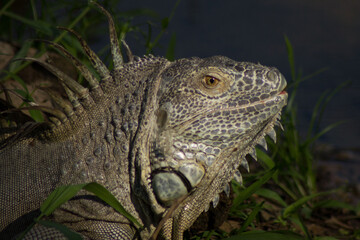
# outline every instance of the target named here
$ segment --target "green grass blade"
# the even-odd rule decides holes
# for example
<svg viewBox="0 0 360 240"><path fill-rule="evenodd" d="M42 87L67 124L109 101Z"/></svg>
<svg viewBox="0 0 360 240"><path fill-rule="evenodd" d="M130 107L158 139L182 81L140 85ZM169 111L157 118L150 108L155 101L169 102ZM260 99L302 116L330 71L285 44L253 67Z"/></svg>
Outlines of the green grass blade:
<svg viewBox="0 0 360 240"><path fill-rule="evenodd" d="M253 221L259 212L261 210L264 203L265 202L261 202L261 203L256 205L248 217L242 225L240 229L239 228L239 233L244 231Z"/></svg>
<svg viewBox="0 0 360 240"><path fill-rule="evenodd" d="M93 183L73 185L61 186L54 190L44 202L40 208L42 215L48 216L57 208L62 204L69 200L73 197L82 189L84 189L95 194L98 197L107 203L120 213L123 215L140 228L142 227L140 223L129 213L128 213L113 195L104 187L97 183L93 182Z"/></svg>
<svg viewBox="0 0 360 240"><path fill-rule="evenodd" d="M266 153L257 147L256 148L256 155L258 159L259 160L264 163L267 167L268 169L272 169L275 165L275 163L271 157Z"/></svg>
<svg viewBox="0 0 360 240"><path fill-rule="evenodd" d="M290 67L292 80L295 82L296 81L296 77L295 60L294 53L292 45L290 41L286 35L284 35L285 42L287 50L288 55L288 59Z"/></svg>
<svg viewBox="0 0 360 240"><path fill-rule="evenodd" d="M11 0L7 2L0 11L0 18L4 13L4 12L17 0Z"/></svg>
<svg viewBox="0 0 360 240"><path fill-rule="evenodd" d="M175 53L176 39L176 35L174 32L171 37L170 42L169 42L166 54L166 58L170 61L174 61L175 59Z"/></svg>
<svg viewBox="0 0 360 240"><path fill-rule="evenodd" d="M32 41L25 41L22 46L21 48L16 54L13 58L13 59L17 59L26 57L27 54L32 44ZM11 72L17 68L17 67L21 65L22 61L12 61L10 65L9 66L9 72Z"/></svg>
<svg viewBox="0 0 360 240"><path fill-rule="evenodd" d="M289 219L294 223L300 227L300 228L309 240L311 239L311 235L310 235L305 223L304 222L300 217L298 214L293 214L295 215L292 215Z"/></svg>
<svg viewBox="0 0 360 240"><path fill-rule="evenodd" d="M356 207L352 205L345 202L340 201L333 199L330 199L326 200L319 202L315 204L314 208L327 208L342 209L346 209L352 211L357 212L357 211Z"/></svg>
<svg viewBox="0 0 360 240"><path fill-rule="evenodd" d="M84 189L95 194L98 197L107 203L116 210L123 215L140 228L142 228L142 226L131 214L127 212L114 196L105 188L98 183L92 182L93 183L73 185L61 186L57 188L51 193L40 207L41 214L35 220L35 222L40 222L42 217L44 216L48 216L64 203L68 201L78 193L82 189ZM45 222L41 222L43 224L48 225L56 228L61 231L63 231L61 227L59 228L58 224L54 223ZM34 224L32 224L20 235L24 237ZM64 231L66 232L67 232L66 228ZM68 239L73 239L72 237Z"/></svg>
<svg viewBox="0 0 360 240"><path fill-rule="evenodd" d="M41 211L43 215L48 216L56 209L61 205L69 200L73 197L83 188L88 184L77 184L79 185L75 185L61 186L55 189L44 202L40 207L40 211Z"/></svg>
<svg viewBox="0 0 360 240"><path fill-rule="evenodd" d="M309 139L304 143L308 145L309 145L316 141L317 140L322 136L327 133L331 130L339 125L343 124L346 121L339 121L341 122L337 122L332 124L328 126L324 129L318 133L313 137Z"/></svg>
<svg viewBox="0 0 360 240"><path fill-rule="evenodd" d="M142 226L131 214L127 212L114 196L105 188L99 184L94 182L87 184L84 188L84 189L95 194L98 197L107 203L116 210L140 228L142 228Z"/></svg>
<svg viewBox="0 0 360 240"><path fill-rule="evenodd" d="M232 208L234 210L246 199L248 198L255 192L265 183L278 171L275 168L268 171L259 179L251 185L242 191L240 193L234 200Z"/></svg>
<svg viewBox="0 0 360 240"><path fill-rule="evenodd" d="M68 228L64 225L54 222L41 220L37 223L39 223L44 226L51 228L54 228L61 232L67 239L76 240L81 240L83 239L80 234L73 231Z"/></svg>
<svg viewBox="0 0 360 240"><path fill-rule="evenodd" d="M284 209L283 216L283 218L287 218L288 217L296 211L304 204L310 200L314 199L315 198L320 196L327 195L334 192L335 191L328 191L326 192L322 192L309 195L301 198L290 205Z"/></svg>
<svg viewBox="0 0 360 240"><path fill-rule="evenodd" d="M26 25L31 27L34 29L39 31L44 34L48 36L52 36L53 35L53 31L52 30L51 25L44 21L37 20L33 20L25 18L19 15L15 14L11 12L6 11L2 13L4 14L3 15L7 16L21 22Z"/></svg>
<svg viewBox="0 0 360 240"><path fill-rule="evenodd" d="M282 199L278 193L269 189L265 188L261 188L254 192L260 196L264 197L268 199L270 199L278 203L282 206L285 207L287 206L286 202Z"/></svg>
<svg viewBox="0 0 360 240"><path fill-rule="evenodd" d="M41 112L42 111L36 110L29 110L29 113L33 120L34 118L35 122L44 122L44 118Z"/></svg>
<svg viewBox="0 0 360 240"><path fill-rule="evenodd" d="M21 85L27 94L28 96L29 94L29 92L26 84L23 80L23 79L18 76L18 75L13 73L9 71L3 70L4 74L5 73Z"/></svg>

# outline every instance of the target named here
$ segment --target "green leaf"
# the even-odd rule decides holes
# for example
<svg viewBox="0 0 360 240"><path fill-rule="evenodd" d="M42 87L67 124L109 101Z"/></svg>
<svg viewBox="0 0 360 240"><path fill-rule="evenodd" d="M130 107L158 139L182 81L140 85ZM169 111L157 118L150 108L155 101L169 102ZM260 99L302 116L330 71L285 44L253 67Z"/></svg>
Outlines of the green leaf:
<svg viewBox="0 0 360 240"><path fill-rule="evenodd" d="M169 23L169 19L170 18L166 17L164 18L163 18L161 22L162 28L163 30L167 29Z"/></svg>
<svg viewBox="0 0 360 240"><path fill-rule="evenodd" d="M292 79L295 83L296 79L296 74L294 53L292 45L290 41L286 35L284 35L284 37L286 45L288 55L288 59L290 66L291 73Z"/></svg>
<svg viewBox="0 0 360 240"><path fill-rule="evenodd" d="M232 209L236 209L244 200L248 198L255 192L265 183L278 171L274 168L265 173L263 176L251 185L242 191L240 193L234 200L233 204Z"/></svg>
<svg viewBox="0 0 360 240"><path fill-rule="evenodd" d="M75 232L71 230L65 226L61 224L54 222L41 220L37 222L40 223L40 224L50 228L54 228L61 232L67 239L76 240L81 240L83 239L80 234Z"/></svg>
<svg viewBox="0 0 360 240"><path fill-rule="evenodd" d="M37 122L44 122L44 118L41 111L37 110L29 110L30 116Z"/></svg>
<svg viewBox="0 0 360 240"><path fill-rule="evenodd" d="M8 76L12 78L20 84L27 93L28 94L29 92L27 88L26 84L18 75L8 71L4 71Z"/></svg>
<svg viewBox="0 0 360 240"><path fill-rule="evenodd" d="M131 214L127 212L114 196L105 188L99 184L95 182L93 182L88 184L83 188L86 190L93 193L98 197L107 203L116 210L140 228L142 228L142 226Z"/></svg>
<svg viewBox="0 0 360 240"><path fill-rule="evenodd" d="M304 240L304 238L292 232L284 231L272 232L268 232L256 230L257 231L251 231L245 232L226 239L229 240L276 240Z"/></svg>
<svg viewBox="0 0 360 240"><path fill-rule="evenodd" d="M334 199L330 199L318 203L313 207L316 208L332 208L343 209L347 209L351 211L355 211L356 213L356 207L352 205L345 202L339 201Z"/></svg>
<svg viewBox="0 0 360 240"><path fill-rule="evenodd" d="M333 193L333 191L326 191L328 192L323 192L312 194L308 196L303 197L293 203L284 209L283 216L285 218L289 217L290 215L296 211L304 204L310 200L317 197L330 194L331 193Z"/></svg>
<svg viewBox="0 0 360 240"><path fill-rule="evenodd" d="M256 148L256 155L258 159L259 160L263 162L268 168L268 169L272 169L275 165L274 161L273 160L269 155L257 147Z"/></svg>
<svg viewBox="0 0 360 240"><path fill-rule="evenodd" d="M307 239L311 239L311 235L310 235L305 223L304 222L302 219L299 215L300 214L293 214L289 219L295 224L299 226L300 228L304 233L306 235Z"/></svg>
<svg viewBox="0 0 360 240"><path fill-rule="evenodd" d="M50 24L44 21L37 20L33 20L25 18L19 15L15 14L11 12L5 11L3 14L9 17L17 20L23 23L28 26L29 26L43 33L48 36L52 36L53 34L53 32Z"/></svg>
<svg viewBox="0 0 360 240"><path fill-rule="evenodd" d="M261 204L256 205L251 213L242 225L239 231L239 232L243 232L253 221L261 209L264 203L264 202L259 203Z"/></svg>
<svg viewBox="0 0 360 240"><path fill-rule="evenodd" d="M42 212L42 215L48 216L56 209L61 205L69 200L73 197L83 188L88 184L79 184L77 185L73 185L61 186L55 189L48 197L40 207L40 211Z"/></svg>
<svg viewBox="0 0 360 240"><path fill-rule="evenodd" d="M259 188L255 193L261 196L275 201L282 205L284 207L288 206L287 205L286 202L282 199L278 193L269 189L263 188Z"/></svg>
<svg viewBox="0 0 360 240"><path fill-rule="evenodd" d="M40 209L43 215L47 216L51 214L54 210L64 203L69 200L73 197L82 189L84 189L95 194L98 197L104 201L139 227L142 227L140 223L129 213L128 213L113 195L105 188L98 183L92 182L93 183L73 185L61 186L55 189L44 202L41 206Z"/></svg>
<svg viewBox="0 0 360 240"><path fill-rule="evenodd" d="M32 44L32 41L25 41L22 45L22 46L18 52L14 55L13 59L17 59L26 57L27 54ZM9 66L9 71L11 72L13 71L20 66L22 62L20 61L12 61L10 65Z"/></svg>
<svg viewBox="0 0 360 240"><path fill-rule="evenodd" d="M167 50L166 54L166 58L170 61L174 61L175 59L175 51L176 39L176 35L177 34L173 33L170 40Z"/></svg>

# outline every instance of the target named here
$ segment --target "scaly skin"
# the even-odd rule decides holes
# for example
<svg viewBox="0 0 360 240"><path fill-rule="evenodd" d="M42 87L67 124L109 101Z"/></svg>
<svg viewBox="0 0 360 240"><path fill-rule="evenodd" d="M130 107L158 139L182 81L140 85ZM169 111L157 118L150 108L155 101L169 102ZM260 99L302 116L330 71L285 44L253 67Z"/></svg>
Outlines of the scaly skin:
<svg viewBox="0 0 360 240"><path fill-rule="evenodd" d="M229 191L228 183L234 176L239 178L238 166L248 166L244 156L252 153L256 144L263 144L265 134L275 137L273 127L277 123L282 107L286 105L287 94L283 91L286 85L284 77L276 69L245 62L237 62L221 56L202 59L198 58L182 59L172 62L165 59L151 56L134 59L129 52L130 63L123 63L112 20L108 13L99 7L109 18L111 46L115 70L111 73L79 37L88 56L101 77L100 83L75 59L59 46L52 44L70 58L89 83L90 89L84 88L50 65L34 59L58 77L65 85L72 105L57 99L63 111L42 109L52 116L51 121L40 125L32 124L24 125L15 131L10 128L0 138L0 159L1 197L0 228L2 237L10 237L22 230L37 215L36 211L49 193L59 185L97 182L106 187L120 202L145 228L138 232L129 221L97 198L86 192L80 192L77 197L63 205L51 216L51 220L65 225L91 239L149 239L161 220L173 204L174 213L165 222L160 234L165 239L182 239L183 233L209 205L211 201L216 205L220 191ZM26 237L30 239L34 237L42 239L62 236L56 229L37 226Z"/></svg>

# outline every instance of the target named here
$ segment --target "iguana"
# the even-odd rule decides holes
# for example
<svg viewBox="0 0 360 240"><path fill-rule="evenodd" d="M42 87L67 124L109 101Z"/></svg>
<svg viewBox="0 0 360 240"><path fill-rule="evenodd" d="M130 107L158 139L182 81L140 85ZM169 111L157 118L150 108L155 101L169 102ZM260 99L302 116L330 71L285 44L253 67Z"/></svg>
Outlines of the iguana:
<svg viewBox="0 0 360 240"><path fill-rule="evenodd" d="M78 39L101 79L100 83L87 67L74 57L63 46L48 42L69 58L86 80L89 88L83 86L50 64L36 59L26 58L43 66L60 80L68 95L69 102L51 94L59 109L40 108L50 116L49 121L42 123L27 123L17 127L3 126L0 137L0 177L1 181L0 210L0 227L2 239L15 236L27 226L38 213L39 207L50 192L60 185L97 182L105 186L144 227L138 233L128 219L88 192L81 192L54 212L50 219L62 224L90 239L149 239L170 207L176 205L172 214L165 222L160 233L162 239L183 239L183 233L211 203L216 206L221 191L229 192L229 181L234 177L241 181L241 175L238 169L240 165L249 168L245 158L247 154L253 155L255 144L266 146L264 135L275 138L274 125L278 125L282 107L286 105L287 98L285 78L277 69L247 62L237 62L222 56L180 59L172 62L160 57L146 56L140 58L133 55L123 40L122 44L130 61L124 64L112 17L106 10L95 4L108 17L111 47L114 68L111 72L75 31L65 28ZM47 239L64 237L55 229L37 226L28 234L27 238Z"/></svg>

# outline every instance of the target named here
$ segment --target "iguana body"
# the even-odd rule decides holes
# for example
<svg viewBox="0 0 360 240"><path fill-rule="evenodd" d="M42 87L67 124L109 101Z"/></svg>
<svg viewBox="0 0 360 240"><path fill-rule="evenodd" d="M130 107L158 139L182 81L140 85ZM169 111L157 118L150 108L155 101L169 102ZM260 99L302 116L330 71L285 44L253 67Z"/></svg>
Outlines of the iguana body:
<svg viewBox="0 0 360 240"><path fill-rule="evenodd" d="M212 200L216 206L219 192L228 191L228 182L239 174L237 169L241 164L246 167L245 155L252 153L255 145L263 143L265 134L274 135L273 128L288 97L283 90L286 85L285 79L276 69L245 62L238 62L219 56L203 59L198 58L182 59L172 62L165 59L152 56L134 59L129 52L129 63L123 64L112 20L108 13L102 10L109 17L111 45L115 69L110 73L83 40L79 39L101 78L100 84L78 61L62 50L73 62L88 81L90 89L84 88L50 65L43 62L37 61L59 78L65 84L72 106L58 99L63 111L42 109L52 116L49 122L41 124L27 124L17 129L3 128L0 145L1 210L0 215L0 229L4 237L14 236L25 228L37 214L37 210L49 193L59 185L97 182L106 187L120 202L145 228L138 233L126 218L89 193L83 192L56 210L51 219L65 225L91 239L130 239L137 238L148 239L173 203L177 204L173 215L166 221L160 235L166 239L182 239L183 233L209 205ZM45 239L61 235L57 230L37 226L27 237L35 236Z"/></svg>

